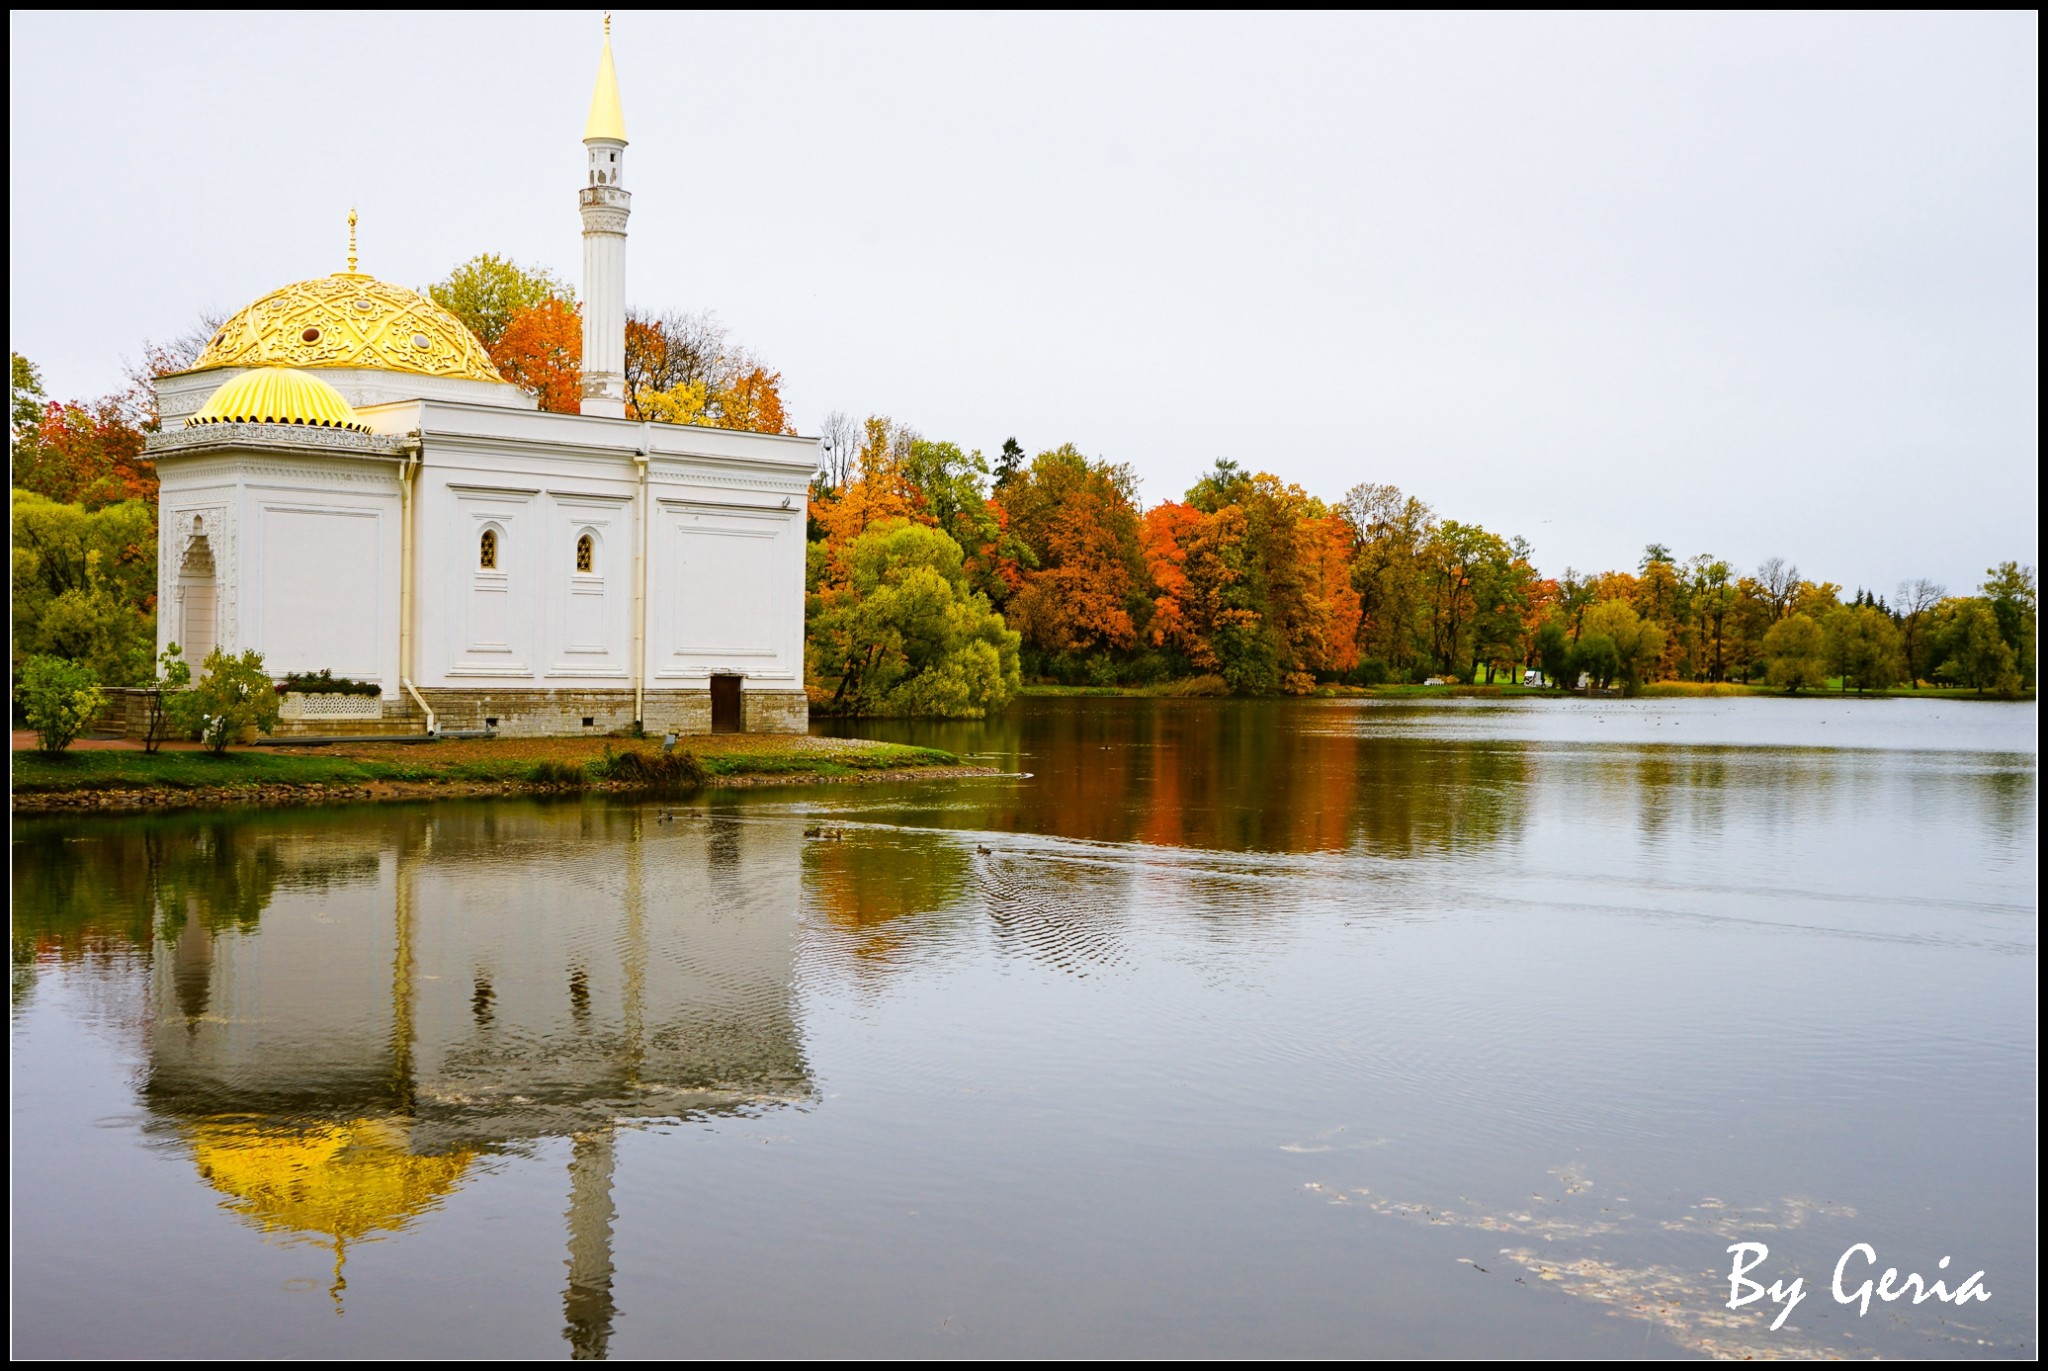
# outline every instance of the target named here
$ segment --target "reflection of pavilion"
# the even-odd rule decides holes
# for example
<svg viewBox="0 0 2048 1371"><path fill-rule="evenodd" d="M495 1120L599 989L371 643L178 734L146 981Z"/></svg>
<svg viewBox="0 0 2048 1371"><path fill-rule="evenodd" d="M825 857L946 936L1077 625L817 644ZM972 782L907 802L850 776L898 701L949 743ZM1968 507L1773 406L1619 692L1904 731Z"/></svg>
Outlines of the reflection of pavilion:
<svg viewBox="0 0 2048 1371"><path fill-rule="evenodd" d="M277 836L264 850L279 879L259 918L233 927L203 907L204 892L180 893L190 907L165 909L154 967L148 1099L155 1112L179 1123L207 1180L232 1198L229 1207L269 1231L296 1234L335 1248L337 1308L348 1241L402 1228L458 1186L478 1154L511 1141L571 1137L567 1334L577 1357L603 1357L610 1330L613 1139L617 1124L808 1096L809 1083L791 1005L801 840L779 825L744 826L718 816L661 822L633 811L566 806L408 815L408 823Z"/></svg>

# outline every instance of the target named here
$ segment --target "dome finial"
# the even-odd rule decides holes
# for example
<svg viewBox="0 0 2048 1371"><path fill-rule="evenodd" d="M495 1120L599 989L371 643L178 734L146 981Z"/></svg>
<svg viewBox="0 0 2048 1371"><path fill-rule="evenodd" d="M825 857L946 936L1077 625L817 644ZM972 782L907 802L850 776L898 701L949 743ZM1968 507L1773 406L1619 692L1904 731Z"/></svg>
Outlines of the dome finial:
<svg viewBox="0 0 2048 1371"><path fill-rule="evenodd" d="M358 218L356 209L352 206L348 215L349 234L348 265L348 273L352 275L357 273L357 266L358 256L357 252L356 229Z"/></svg>
<svg viewBox="0 0 2048 1371"><path fill-rule="evenodd" d="M623 144L627 141L610 40L610 11L605 13L604 34L597 77L584 137L585 142L595 139L611 140Z"/></svg>

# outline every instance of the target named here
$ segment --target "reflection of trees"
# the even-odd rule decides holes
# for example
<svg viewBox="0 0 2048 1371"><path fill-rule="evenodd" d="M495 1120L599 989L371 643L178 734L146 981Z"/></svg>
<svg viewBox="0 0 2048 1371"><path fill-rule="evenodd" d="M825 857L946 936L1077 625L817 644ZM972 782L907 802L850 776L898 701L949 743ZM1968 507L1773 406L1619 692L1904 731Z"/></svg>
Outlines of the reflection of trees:
<svg viewBox="0 0 2048 1371"><path fill-rule="evenodd" d="M67 962L116 948L147 954L156 938L175 939L189 918L213 933L254 929L279 887L323 889L373 880L380 861L375 849L349 848L345 834L330 829L314 834L251 825L246 818L183 815L144 820L24 821L15 827L12 880L12 956L17 968L39 956Z"/></svg>
<svg viewBox="0 0 2048 1371"><path fill-rule="evenodd" d="M936 926L929 921L954 906L971 883L969 854L956 844L884 829L849 829L835 840L813 841L805 851L806 903L824 915L858 963L882 967L896 963L914 942L928 941Z"/></svg>
<svg viewBox="0 0 2048 1371"><path fill-rule="evenodd" d="M1501 839L1525 820L1528 743L1376 736L1353 709L1318 702L1085 698L1023 700L1000 720L969 724L864 722L860 733L993 757L999 764L1031 773L1029 781L976 793L982 805L946 806L909 794L890 816L920 826L1028 832L1093 841L1133 841L1234 852L1337 852L1359 845L1378 855L1417 855Z"/></svg>

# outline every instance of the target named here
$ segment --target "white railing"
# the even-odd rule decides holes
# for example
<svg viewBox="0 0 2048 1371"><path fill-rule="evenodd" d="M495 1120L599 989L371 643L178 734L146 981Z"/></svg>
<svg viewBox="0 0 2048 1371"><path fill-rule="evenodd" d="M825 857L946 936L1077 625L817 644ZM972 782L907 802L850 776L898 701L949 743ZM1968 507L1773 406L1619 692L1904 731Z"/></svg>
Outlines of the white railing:
<svg viewBox="0 0 2048 1371"><path fill-rule="evenodd" d="M382 718L381 697L349 694L320 693L310 694L291 692L284 695L279 716L282 721L326 720L333 721L376 721Z"/></svg>

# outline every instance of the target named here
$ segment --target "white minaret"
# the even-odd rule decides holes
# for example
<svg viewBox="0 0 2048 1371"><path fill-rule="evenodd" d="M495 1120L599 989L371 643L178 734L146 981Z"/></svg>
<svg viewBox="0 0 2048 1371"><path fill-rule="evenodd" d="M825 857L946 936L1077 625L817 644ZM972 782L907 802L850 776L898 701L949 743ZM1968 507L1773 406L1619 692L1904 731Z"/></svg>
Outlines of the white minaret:
<svg viewBox="0 0 2048 1371"><path fill-rule="evenodd" d="M625 418L625 249L631 195L619 187L626 136L609 38L610 14L605 15L605 39L584 140L588 155L587 184L579 193L583 232L583 340L581 413L588 415Z"/></svg>

